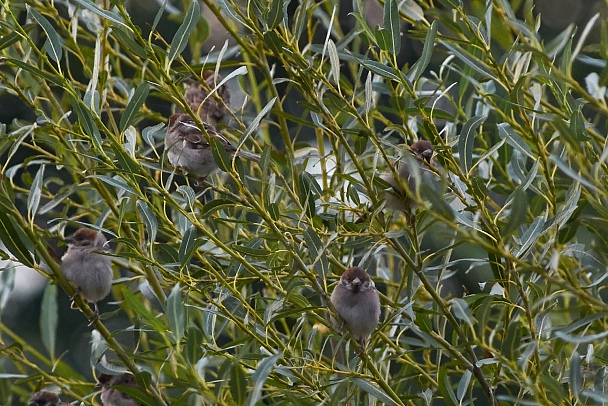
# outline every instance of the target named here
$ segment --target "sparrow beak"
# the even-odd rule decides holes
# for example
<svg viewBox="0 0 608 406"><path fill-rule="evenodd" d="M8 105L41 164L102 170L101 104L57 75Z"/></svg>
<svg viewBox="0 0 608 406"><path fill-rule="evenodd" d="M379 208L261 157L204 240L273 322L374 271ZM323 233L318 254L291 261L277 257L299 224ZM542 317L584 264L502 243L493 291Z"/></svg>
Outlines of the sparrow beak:
<svg viewBox="0 0 608 406"><path fill-rule="evenodd" d="M428 162L430 162L431 158L432 158L433 152L431 149L427 149L421 153L420 156L425 160Z"/></svg>
<svg viewBox="0 0 608 406"><path fill-rule="evenodd" d="M361 285L361 281L358 277L354 279L351 283L351 285L356 286L357 286Z"/></svg>

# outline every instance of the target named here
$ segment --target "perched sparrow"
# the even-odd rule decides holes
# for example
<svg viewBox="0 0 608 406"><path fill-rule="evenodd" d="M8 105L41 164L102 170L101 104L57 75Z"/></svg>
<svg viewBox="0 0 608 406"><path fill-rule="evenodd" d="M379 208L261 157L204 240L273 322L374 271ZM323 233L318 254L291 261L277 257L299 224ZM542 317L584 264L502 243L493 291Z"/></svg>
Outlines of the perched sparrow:
<svg viewBox="0 0 608 406"><path fill-rule="evenodd" d="M211 173L218 168L213 155L212 149L206 138L190 116L186 114L174 114L169 119L167 125L165 141L165 148L170 164L175 167L181 167L191 175L199 179L204 179ZM204 123L205 129L210 137L214 137L221 141L229 156L233 157L235 153L240 157L251 160L259 161L259 157L253 154L243 151L238 151L222 136L210 126Z"/></svg>
<svg viewBox="0 0 608 406"><path fill-rule="evenodd" d="M209 95L209 91L213 90L223 79L221 75L215 76L213 70L205 70L202 74L206 86L202 86L196 81L191 79L185 93L185 99L193 111L198 114L203 122L210 122L215 128L226 112L230 102L230 91L226 83L217 88L215 94ZM217 99L218 96L221 100Z"/></svg>
<svg viewBox="0 0 608 406"><path fill-rule="evenodd" d="M60 401L59 397L54 393L47 391L39 391L34 394L30 400L28 406L68 406L68 404Z"/></svg>
<svg viewBox="0 0 608 406"><path fill-rule="evenodd" d="M92 229L84 227L77 230L72 237L67 251L62 258L62 269L66 278L76 286L76 295L80 295L83 299L94 304L95 310L95 315L99 314L97 302L103 299L110 293L112 284L113 274L110 257L100 254L109 252L109 248L105 245L107 241L103 234Z"/></svg>
<svg viewBox="0 0 608 406"><path fill-rule="evenodd" d="M387 182L391 185L393 190L385 192L386 203L385 207L394 210L407 212L416 207L415 199L412 197L417 195L419 186L416 178L412 172L407 160L398 164L396 171L399 179L395 179L393 172L390 167L380 175L381 179ZM432 165L431 160L433 153L433 148L431 142L424 140L420 140L411 145L409 149L413 153L414 160L410 160L409 164L413 163L417 164L420 177L424 183L428 181L432 182L436 180L436 176L428 167ZM408 189L407 193L404 189L406 185Z"/></svg>
<svg viewBox="0 0 608 406"><path fill-rule="evenodd" d="M365 350L366 341L379 323L380 309L381 311L379 296L374 284L367 272L359 267L351 267L343 273L338 284L332 292L330 299L337 312L351 336L359 342L361 352Z"/></svg>
<svg viewBox="0 0 608 406"><path fill-rule="evenodd" d="M140 404L134 400L125 393L113 388L112 386L117 385L126 387L137 388L135 377L127 372L119 375L114 375L100 374L98 381L99 385L102 387L101 394L101 400L104 406L139 406Z"/></svg>

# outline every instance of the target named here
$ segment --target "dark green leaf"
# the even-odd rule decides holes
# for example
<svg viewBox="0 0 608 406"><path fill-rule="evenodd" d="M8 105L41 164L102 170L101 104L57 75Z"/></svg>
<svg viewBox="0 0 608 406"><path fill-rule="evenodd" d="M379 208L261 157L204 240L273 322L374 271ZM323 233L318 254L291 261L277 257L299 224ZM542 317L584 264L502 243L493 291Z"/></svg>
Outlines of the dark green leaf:
<svg viewBox="0 0 608 406"><path fill-rule="evenodd" d="M230 373L230 392L232 396L234 404L238 405L242 405L245 403L247 396L247 384L245 370L241 365L239 360L235 359L232 366Z"/></svg>
<svg viewBox="0 0 608 406"><path fill-rule="evenodd" d="M47 19L43 16L35 9L26 4L27 11L31 18L35 20L42 28L44 30L47 37L47 41L45 43L45 48L49 54L51 58L57 63L62 60L62 51L63 41L54 28Z"/></svg>
<svg viewBox="0 0 608 406"><path fill-rule="evenodd" d="M459 405L459 403L451 385L449 378L448 369L448 365L443 365L439 368L438 381L439 390L443 397L443 401L450 406L455 406Z"/></svg>
<svg viewBox="0 0 608 406"><path fill-rule="evenodd" d="M264 384L270 373L274 369L277 362L282 356L281 352L262 359L258 364L256 369L252 376L252 379L254 384L249 398L248 405L252 406L256 405L260 398Z"/></svg>
<svg viewBox="0 0 608 406"><path fill-rule="evenodd" d="M271 0L269 9L267 17L267 21L268 29L271 30L277 27L285 19L284 12L284 4L283 0Z"/></svg>
<svg viewBox="0 0 608 406"><path fill-rule="evenodd" d="M506 236L510 234L518 227L524 223L526 219L527 209L527 199L525 193L521 187L517 187L506 202L511 205L510 209L508 213L507 222L502 231L502 235Z"/></svg>
<svg viewBox="0 0 608 406"><path fill-rule="evenodd" d="M95 178L99 179L103 182L120 190L126 191L134 195L138 195L138 192L131 187L119 176L112 177L104 175L91 175L86 178Z"/></svg>
<svg viewBox="0 0 608 406"><path fill-rule="evenodd" d="M141 107L144 103L149 93L150 89L150 84L146 82L142 82L137 88L128 103L121 118L119 128L120 132L124 132L128 126L132 123L136 115L139 111Z"/></svg>
<svg viewBox="0 0 608 406"><path fill-rule="evenodd" d="M192 32L195 28L201 14L200 10L200 6L197 0L192 0L182 23L175 34L171 43L168 55L168 60L167 65L170 65L173 60L184 50L187 45L189 37Z"/></svg>
<svg viewBox="0 0 608 406"><path fill-rule="evenodd" d="M45 289L41 303L40 314L40 330L42 342L50 355L51 359L55 359L55 349L58 320L57 291L57 285L48 283Z"/></svg>
<svg viewBox="0 0 608 406"><path fill-rule="evenodd" d="M101 148L102 142L101 135L89 110L74 96L70 92L69 96L72 106L78 118L78 122L83 129L86 134L91 137L93 145L97 148Z"/></svg>
<svg viewBox="0 0 608 406"><path fill-rule="evenodd" d="M473 164L472 159L472 154L474 143L476 129L486 120L486 116L478 115L480 116L475 116L468 120L463 127L458 142L458 150L460 158L460 165L463 172L468 175Z"/></svg>
<svg viewBox="0 0 608 406"><path fill-rule="evenodd" d="M184 334L186 321L185 312L185 307L183 302L183 298L179 283L177 283L172 289L170 294L167 299L167 308L166 312L167 318L171 331L173 332L176 344L180 342Z"/></svg>
<svg viewBox="0 0 608 406"><path fill-rule="evenodd" d="M148 240L150 244L155 242L158 229L158 222L156 217L153 211L145 201L141 200L137 200L136 206L145 225L148 233Z"/></svg>
<svg viewBox="0 0 608 406"><path fill-rule="evenodd" d="M353 383L361 389L367 393L371 395L377 399L383 404L392 405L398 404L388 395L380 388L374 385L366 379L356 378L351 378Z"/></svg>
<svg viewBox="0 0 608 406"><path fill-rule="evenodd" d="M213 156L216 163L219 169L225 172L230 171L231 165L231 161L225 148L221 141L217 137L209 136L209 142L212 149Z"/></svg>
<svg viewBox="0 0 608 406"><path fill-rule="evenodd" d="M388 35L389 43L388 52L394 55L399 54L401 46L400 25L400 21L397 0L385 0L384 7L384 14L383 18L384 22L384 28L388 31L389 37Z"/></svg>
<svg viewBox="0 0 608 406"><path fill-rule="evenodd" d="M38 210L43 185L45 165L41 165L35 177L31 187L30 192L28 196L27 203L28 215L31 222L34 219Z"/></svg>
<svg viewBox="0 0 608 406"><path fill-rule="evenodd" d="M435 44L435 39L436 37L438 24L436 20L433 20L432 24L427 31L427 34L424 43L423 49L420 57L412 67L408 77L411 82L418 80L424 72L430 62Z"/></svg>
<svg viewBox="0 0 608 406"><path fill-rule="evenodd" d="M573 395L577 397L579 396L582 389L583 381L581 370L581 358L577 351L574 351L570 359L569 380L570 390Z"/></svg>
<svg viewBox="0 0 608 406"><path fill-rule="evenodd" d="M0 212L0 239L4 244L7 250L22 264L32 267L35 265L32 258L32 253L34 248L32 243L23 230L16 224L13 221L7 213L11 213L4 208Z"/></svg>
<svg viewBox="0 0 608 406"><path fill-rule="evenodd" d="M195 365L197 361L201 358L202 354L201 344L203 343L203 335L201 330L196 326L192 325L188 327L186 341L185 352L186 356L189 361L191 365Z"/></svg>
<svg viewBox="0 0 608 406"><path fill-rule="evenodd" d="M105 10L101 8L89 0L73 0L77 3L96 14L109 21L119 26L125 30L130 31L130 28L125 24L123 22L120 16L110 11Z"/></svg>
<svg viewBox="0 0 608 406"><path fill-rule="evenodd" d="M140 317L142 321L159 333L163 333L167 331L167 329L159 319L149 310L145 307L141 299L137 298L132 291L128 288L124 287L121 291L129 308L138 316Z"/></svg>

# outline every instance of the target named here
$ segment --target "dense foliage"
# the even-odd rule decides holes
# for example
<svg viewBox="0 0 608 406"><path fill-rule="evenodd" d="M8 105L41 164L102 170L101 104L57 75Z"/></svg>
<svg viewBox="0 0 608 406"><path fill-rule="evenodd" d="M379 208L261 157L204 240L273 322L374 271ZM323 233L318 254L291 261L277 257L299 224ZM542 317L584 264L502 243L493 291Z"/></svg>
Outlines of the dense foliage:
<svg viewBox="0 0 608 406"><path fill-rule="evenodd" d="M131 370L147 392L139 400L146 405L253 404L598 404L608 402L607 363L608 163L606 83L608 79L608 25L597 16L580 28L571 26L547 40L529 2L474 1L466 6L451 0L381 1L378 23L371 21L361 2L270 0L184 2L183 11L162 7L154 20L135 26L136 8L127 9L121 0L29 1L25 4L3 0L0 21L0 79L3 93L15 96L35 114L34 120L16 120L0 127L0 236L4 257L34 268L51 281L44 293L40 318L41 343L0 323L1 367L0 404L20 404L42 386L62 392L62 399L100 405L92 374ZM208 69L220 71L233 90L232 111L220 131L236 145L260 155L260 163L230 158L216 145L214 154L222 169L200 185L169 166L163 153L164 123L172 111L190 111L184 100L184 79ZM117 281L99 321L85 329L93 310L77 299L80 311L60 312L74 291L63 276L53 251L64 251L63 239L83 224L99 229L110 239ZM367 268L381 293L382 317L364 355L358 358L355 343L329 326L327 300L339 275L352 264ZM409 215L383 209L385 184L377 175L406 153L405 145L420 138L432 140L441 186L420 188L420 205ZM231 38L224 46L201 55L201 44L212 33L200 9L217 19ZM60 316L67 315L81 325L69 327L88 340L90 353L69 358L78 349L65 345ZM6 304L15 270L2 271L1 303ZM172 38L160 29L170 20L180 22ZM334 354L340 343L347 352L344 360Z"/></svg>

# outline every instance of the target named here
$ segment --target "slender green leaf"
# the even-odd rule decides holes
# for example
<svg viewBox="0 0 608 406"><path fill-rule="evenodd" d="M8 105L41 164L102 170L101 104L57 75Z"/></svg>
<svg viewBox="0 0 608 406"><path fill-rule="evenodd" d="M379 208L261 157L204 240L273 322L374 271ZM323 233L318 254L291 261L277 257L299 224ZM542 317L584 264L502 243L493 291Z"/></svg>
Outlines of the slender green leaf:
<svg viewBox="0 0 608 406"><path fill-rule="evenodd" d="M158 222L156 217L153 211L145 201L141 200L137 200L136 205L142 219L146 227L148 234L148 240L151 245L156 241L156 237L158 229Z"/></svg>
<svg viewBox="0 0 608 406"><path fill-rule="evenodd" d="M91 175L86 178L95 178L99 179L103 182L118 189L119 190L123 190L128 192L134 195L138 195L138 192L131 187L126 183L124 179L119 176L112 177L104 175Z"/></svg>
<svg viewBox="0 0 608 406"><path fill-rule="evenodd" d="M171 331L173 332L176 344L180 342L184 334L186 322L185 308L183 301L184 299L178 282L172 289L167 299L167 309L166 314Z"/></svg>
<svg viewBox="0 0 608 406"><path fill-rule="evenodd" d="M41 165L37 172L31 187L30 190L27 201L28 216L30 221L33 221L36 215L39 206L44 178L45 165Z"/></svg>
<svg viewBox="0 0 608 406"><path fill-rule="evenodd" d="M231 165L231 160L223 144L218 138L213 136L209 136L209 141L214 159L220 170L226 172L230 171Z"/></svg>
<svg viewBox="0 0 608 406"><path fill-rule="evenodd" d="M467 121L463 127L458 140L458 150L460 158L460 166L464 173L468 175L470 170L473 165L472 159L472 155L475 137L475 133L477 129L485 120L487 116L479 115L473 117Z"/></svg>
<svg viewBox="0 0 608 406"><path fill-rule="evenodd" d="M284 0L270 0L270 6L266 20L269 30L274 29L281 24L281 22L285 19L284 12Z"/></svg>
<svg viewBox="0 0 608 406"><path fill-rule="evenodd" d="M97 15L119 26L124 30L131 31L130 27L123 22L120 16L110 11L103 9L89 0L74 0L74 1L87 9Z"/></svg>
<svg viewBox="0 0 608 406"><path fill-rule="evenodd" d="M507 223L502 231L502 235L506 236L513 232L518 227L525 222L527 211L527 199L525 193L521 187L517 187L507 200L507 204L511 204L510 210L508 213Z"/></svg>
<svg viewBox="0 0 608 406"><path fill-rule="evenodd" d="M158 318L156 318L155 314L146 308L143 303L141 299L137 298L133 292L128 288L124 287L121 291L129 308L142 319L142 321L159 333L167 332L167 328L163 324Z"/></svg>
<svg viewBox="0 0 608 406"><path fill-rule="evenodd" d="M439 368L438 381L439 390L443 397L443 401L450 406L458 406L459 404L456 395L453 390L452 386L449 379L448 369L448 365L443 365Z"/></svg>
<svg viewBox="0 0 608 406"><path fill-rule="evenodd" d="M167 66L169 66L174 59L184 50L187 45L189 37L192 32L195 28L201 14L200 10L200 6L197 0L192 0L184 18L184 20L173 37L168 54L168 59Z"/></svg>
<svg viewBox="0 0 608 406"><path fill-rule="evenodd" d="M581 358L578 352L574 351L570 359L569 379L570 391L575 397L579 396L582 390L583 380L581 370Z"/></svg>
<svg viewBox="0 0 608 406"><path fill-rule="evenodd" d="M338 53L335 43L330 39L327 45L327 49L330 61L331 71L334 80L339 88L340 74L340 65Z"/></svg>
<svg viewBox="0 0 608 406"><path fill-rule="evenodd" d="M32 259L33 246L32 242L28 239L24 231L16 224L13 221L8 214L9 212L3 208L0 212L0 241L2 241L7 250L14 256L16 260L25 265L32 267L34 266L33 257Z"/></svg>
<svg viewBox="0 0 608 406"><path fill-rule="evenodd" d="M63 41L54 28L46 18L40 14L37 10L26 4L26 8L29 16L39 24L45 32L47 39L45 43L45 48L51 57L57 64L62 60L62 51ZM58 65L60 72L62 67Z"/></svg>
<svg viewBox="0 0 608 406"><path fill-rule="evenodd" d="M352 382L358 387L367 393L373 396L377 399L384 404L389 405L396 405L397 403L388 395L380 388L374 385L365 379L357 378L352 378Z"/></svg>
<svg viewBox="0 0 608 406"><path fill-rule="evenodd" d="M235 358L231 368L230 375L230 392L232 396L232 399L236 405L241 405L245 404L247 397L247 383L245 371L241 365L239 360Z"/></svg>
<svg viewBox="0 0 608 406"><path fill-rule="evenodd" d="M272 355L265 358L259 362L255 371L252 376L252 378L254 385L249 398L248 405L253 406L260 400L261 395L263 387L270 373L275 367L278 360L282 357L282 353L278 353L273 355Z"/></svg>
<svg viewBox="0 0 608 406"><path fill-rule="evenodd" d="M389 43L388 52L394 55L400 54L401 42L400 21L397 0L385 0L384 7L384 13L383 17L384 27L388 33Z"/></svg>
<svg viewBox="0 0 608 406"><path fill-rule="evenodd" d="M438 28L438 24L436 20L433 21L427 32L422 52L420 57L412 67L408 77L411 82L418 80L424 72L428 66L430 62L435 45L435 41Z"/></svg>
<svg viewBox="0 0 608 406"><path fill-rule="evenodd" d="M131 125L136 115L139 111L141 107L144 103L149 93L151 87L149 83L143 81L137 88L128 103L121 118L119 126L119 131L124 132L130 124Z"/></svg>
<svg viewBox="0 0 608 406"><path fill-rule="evenodd" d="M40 329L42 342L50 355L51 359L55 359L55 347L57 334L58 318L57 293L57 285L48 283L43 295L40 311Z"/></svg>

